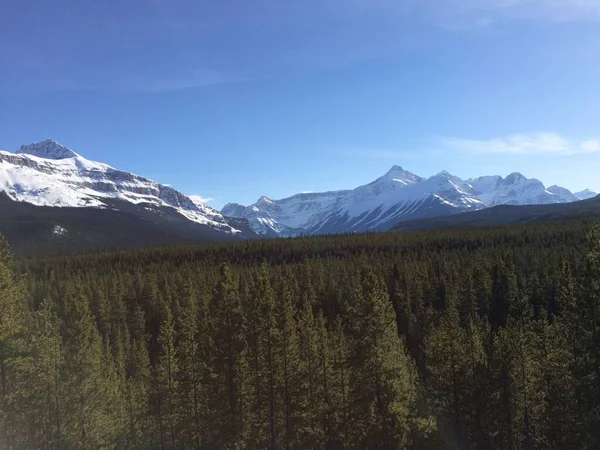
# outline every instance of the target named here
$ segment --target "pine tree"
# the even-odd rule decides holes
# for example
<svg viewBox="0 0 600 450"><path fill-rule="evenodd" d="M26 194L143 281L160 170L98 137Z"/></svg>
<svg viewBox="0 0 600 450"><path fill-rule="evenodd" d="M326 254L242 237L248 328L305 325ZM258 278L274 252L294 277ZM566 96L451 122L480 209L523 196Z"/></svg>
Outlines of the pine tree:
<svg viewBox="0 0 600 450"><path fill-rule="evenodd" d="M63 374L65 369L65 354L60 330L61 326L57 313L55 304L49 300L44 300L39 310L34 316L35 322L31 339L31 350L29 364L20 364L15 374L17 378L16 389L12 396L11 400L21 413L21 421L16 442L16 448L43 448L58 449L63 448L62 433L63 434L65 385Z"/></svg>
<svg viewBox="0 0 600 450"><path fill-rule="evenodd" d="M478 316L469 314L465 328L466 346L466 353L468 368L468 376L465 381L468 392L467 397L466 434L471 447L475 449L485 449L490 448L488 437L488 405L486 395L488 388L489 373L486 347L491 332L489 324Z"/></svg>
<svg viewBox="0 0 600 450"><path fill-rule="evenodd" d="M529 298L523 297L512 307L511 316L507 329L514 348L514 356L515 356L513 377L516 397L515 401L519 439L516 447L526 449L542 448L545 443L541 431L541 423L546 413L545 409L542 368L544 364L540 350L539 335L534 332L533 313Z"/></svg>
<svg viewBox="0 0 600 450"><path fill-rule="evenodd" d="M345 334L343 323L340 316L335 320L330 337L330 345L332 356L332 376L330 394L331 402L335 407L332 419L334 423L333 427L334 431L330 435L330 440L336 442L331 444L330 448L342 448L344 442L349 443L349 437L350 431L348 426L350 413L349 398L350 387L349 347L348 340Z"/></svg>
<svg viewBox="0 0 600 450"><path fill-rule="evenodd" d="M109 436L112 432L107 425L112 404L108 395L108 380L104 379L103 366L104 362L102 341L92 317L87 299L83 294L80 285L75 284L68 291L65 297L66 318L64 322L66 330L66 356L65 360L66 368L65 379L67 383L67 393L64 424L65 436L63 442L65 446L71 445L81 448L92 448L105 445Z"/></svg>
<svg viewBox="0 0 600 450"><path fill-rule="evenodd" d="M568 320L574 320L573 316L576 312L576 298L575 285L570 263L564 262L557 280L556 297L556 309L555 314L558 316L564 317Z"/></svg>
<svg viewBox="0 0 600 450"><path fill-rule="evenodd" d="M202 437L201 414L201 407L204 402L204 392L201 384L203 369L197 332L198 324L198 294L191 280L186 280L179 319L178 334L178 347L177 356L178 378L176 400L178 412L176 416L179 427L182 431L178 443L179 447L199 449L201 444Z"/></svg>
<svg viewBox="0 0 600 450"><path fill-rule="evenodd" d="M489 320L494 330L505 325L510 313L511 305L516 301L518 294L517 282L513 264L509 260L496 265L493 272L492 299L490 307Z"/></svg>
<svg viewBox="0 0 600 450"><path fill-rule="evenodd" d="M284 278L277 296L277 312L281 350L281 360L279 370L279 377L281 381L281 413L283 425L282 444L288 450L298 447L299 408L301 379L300 374L301 365L299 340L291 289L288 282L289 277Z"/></svg>
<svg viewBox="0 0 600 450"><path fill-rule="evenodd" d="M572 372L574 360L568 333L562 318L554 318L551 324L546 320L542 318L535 323L535 334L542 360L541 371L541 388L544 394L544 413L541 419L541 432L544 437L542 445L546 448L566 449L572 446L572 442L582 442L578 432L580 425L578 421L575 389L576 381Z"/></svg>
<svg viewBox="0 0 600 450"><path fill-rule="evenodd" d="M317 394L320 401L319 416L319 422L321 423L322 435L321 440L326 448L330 448L337 443L338 439L337 437L338 433L336 429L335 418L339 405L334 404L332 400L333 374L333 357L331 352L329 335L324 316L320 312L316 318L315 323L317 354Z"/></svg>
<svg viewBox="0 0 600 450"><path fill-rule="evenodd" d="M106 445L124 441L127 430L127 423L124 396L125 398L125 383L124 356L121 344L117 341L114 345L109 338L105 338L103 345L103 349L101 371L102 382L104 386L104 399L105 403L103 406L105 416L103 425L105 433L103 439Z"/></svg>
<svg viewBox="0 0 600 450"><path fill-rule="evenodd" d="M580 407L585 411L586 421L583 442L592 442L600 426L600 224L597 224L589 234L589 248L579 295L576 296L576 323L574 324L577 342L576 365L577 377L580 385L578 386Z"/></svg>
<svg viewBox="0 0 600 450"><path fill-rule="evenodd" d="M362 273L361 289L355 294L354 302L349 313L349 333L352 339L350 356L351 380L350 405L351 403L350 426L352 430L351 439L361 447L376 448L408 448L410 441L412 420L414 416L417 390L415 369L398 334L394 311L388 296L374 275L369 270Z"/></svg>
<svg viewBox="0 0 600 450"><path fill-rule="evenodd" d="M243 447L242 389L244 384L246 344L246 339L244 332L243 312L239 293L239 289L229 266L223 264L219 271L219 280L209 307L210 320L208 325L210 344L209 348L210 376L207 386L209 430L213 433L209 438L209 445L218 448L239 448Z"/></svg>
<svg viewBox="0 0 600 450"><path fill-rule="evenodd" d="M467 334L461 326L457 300L453 294L447 300L447 307L442 316L438 326L433 328L427 342L428 385L429 397L435 404L435 408L438 416L447 431L447 435L453 437L453 445L459 448L466 447L467 383L473 375L468 355L469 349Z"/></svg>
<svg viewBox="0 0 600 450"><path fill-rule="evenodd" d="M169 305L165 303L163 306L164 310L164 318L161 324L158 339L159 353L154 372L155 386L155 398L157 413L159 437L161 448L175 449L177 439L175 407L177 386L177 378L179 370L177 363L177 358L175 344L175 328L174 319Z"/></svg>
<svg viewBox="0 0 600 450"><path fill-rule="evenodd" d="M149 417L150 413L150 393L151 379L150 362L147 345L148 337L146 331L145 316L143 310L137 305L134 310L130 330L131 339L127 356L126 369L126 410L128 429L125 447L135 449L140 449L149 447L150 425Z"/></svg>
<svg viewBox="0 0 600 450"><path fill-rule="evenodd" d="M18 406L12 404L11 397L17 394L14 384L19 379L14 375L21 370L28 347L27 337L30 331L27 303L23 284L16 281L12 269L12 258L5 240L0 235L0 441L6 448L10 448L16 444L16 437L19 432L19 422L18 417L20 413Z"/></svg>
<svg viewBox="0 0 600 450"><path fill-rule="evenodd" d="M276 351L279 338L275 316L275 303L274 292L270 283L267 265L263 264L258 273L251 290L248 308L246 312L249 374L247 381L247 409L245 415L248 421L247 445L254 448L275 448L278 440L277 408L276 404L278 384L275 366L277 358Z"/></svg>
<svg viewBox="0 0 600 450"><path fill-rule="evenodd" d="M516 416L514 379L512 375L514 371L515 349L508 332L503 329L494 332L489 356L490 366L490 384L491 390L489 394L490 402L490 411L494 413L493 422L489 423L489 435L491 439L491 448L513 450L517 448L517 433L515 421Z"/></svg>
<svg viewBox="0 0 600 450"><path fill-rule="evenodd" d="M320 399L318 395L318 380L317 376L318 358L317 333L315 319L309 293L305 292L303 299L303 305L298 313L297 323L298 327L300 363L299 371L300 387L300 393L298 401L299 415L299 424L298 435L300 448L318 448L323 446L322 438L323 434L320 420Z"/></svg>

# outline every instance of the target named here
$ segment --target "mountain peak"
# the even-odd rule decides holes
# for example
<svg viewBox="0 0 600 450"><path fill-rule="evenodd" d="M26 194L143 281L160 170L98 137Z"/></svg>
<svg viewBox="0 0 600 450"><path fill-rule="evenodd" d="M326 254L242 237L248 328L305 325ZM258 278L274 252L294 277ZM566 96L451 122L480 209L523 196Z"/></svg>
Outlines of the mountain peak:
<svg viewBox="0 0 600 450"><path fill-rule="evenodd" d="M507 176L505 180L507 184L511 184L515 183L519 181L526 180L525 176L518 172L514 172Z"/></svg>
<svg viewBox="0 0 600 450"><path fill-rule="evenodd" d="M269 205L273 204L273 200L268 197L264 195L262 196L261 196L257 202L257 203L261 204L265 204Z"/></svg>
<svg viewBox="0 0 600 450"><path fill-rule="evenodd" d="M46 159L58 160L78 157L79 155L68 148L51 139L47 139L42 141L30 144L24 145L16 152L19 154L26 154Z"/></svg>
<svg viewBox="0 0 600 450"><path fill-rule="evenodd" d="M246 207L240 204L236 203L227 203L221 210L221 214L227 217L238 218L243 218Z"/></svg>
<svg viewBox="0 0 600 450"><path fill-rule="evenodd" d="M387 174L401 173L406 172L401 166L398 165L394 165L388 170Z"/></svg>
<svg viewBox="0 0 600 450"><path fill-rule="evenodd" d="M594 190L588 188L583 191L574 194L578 199L583 200L593 198L597 196L598 196L598 192Z"/></svg>
<svg viewBox="0 0 600 450"><path fill-rule="evenodd" d="M375 181L376 182L383 180L391 180L405 184L409 184L423 180L416 175L406 170L402 167L398 165L393 165L384 176Z"/></svg>
<svg viewBox="0 0 600 450"><path fill-rule="evenodd" d="M598 192L594 190L588 188L584 190L579 193L585 194L589 194L598 195Z"/></svg>

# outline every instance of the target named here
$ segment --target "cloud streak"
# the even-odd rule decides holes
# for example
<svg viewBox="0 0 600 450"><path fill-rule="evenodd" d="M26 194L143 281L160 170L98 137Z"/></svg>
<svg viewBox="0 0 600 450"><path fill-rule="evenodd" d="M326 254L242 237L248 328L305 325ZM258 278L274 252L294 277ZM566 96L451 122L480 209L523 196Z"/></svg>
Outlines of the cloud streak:
<svg viewBox="0 0 600 450"><path fill-rule="evenodd" d="M239 77L226 74L213 70L195 70L185 76L178 77L148 78L135 78L126 82L124 88L130 91L144 93L161 93L200 88L214 85L247 81L247 78Z"/></svg>
<svg viewBox="0 0 600 450"><path fill-rule="evenodd" d="M541 20L554 23L579 21L584 20L600 20L600 0L424 0L414 9L420 9L425 17L433 18L437 23L443 26L462 25L466 26L470 24L477 27L489 26L499 21L508 20Z"/></svg>
<svg viewBox="0 0 600 450"><path fill-rule="evenodd" d="M600 138L596 138L584 140L569 139L556 133L547 132L542 133L518 134L488 139L474 139L447 137L439 140L439 146L448 151L456 151L476 155L502 154L507 155L545 155L568 156L600 152Z"/></svg>
<svg viewBox="0 0 600 450"><path fill-rule="evenodd" d="M210 197L205 197L198 195L190 195L188 196L194 203L199 204L206 204L214 200L214 198Z"/></svg>

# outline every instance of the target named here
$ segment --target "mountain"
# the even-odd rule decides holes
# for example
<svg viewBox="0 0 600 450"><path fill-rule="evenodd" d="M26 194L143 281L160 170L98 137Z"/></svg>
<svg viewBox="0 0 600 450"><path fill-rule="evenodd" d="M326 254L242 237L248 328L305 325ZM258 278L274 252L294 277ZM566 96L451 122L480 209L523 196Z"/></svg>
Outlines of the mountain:
<svg viewBox="0 0 600 450"><path fill-rule="evenodd" d="M248 207L234 203L226 205L221 211L224 216L246 219L256 233L268 236L288 236L389 230L402 222L448 216L471 211L476 211L499 205L529 205L570 203L579 199L568 190L558 186L546 188L542 182L536 179L529 179L519 173L514 173L504 178L500 176L486 176L465 181L445 171L426 179L407 171L399 166L393 166L386 174L371 183L355 189L320 193L299 194L280 200L274 200L264 196Z"/></svg>
<svg viewBox="0 0 600 450"><path fill-rule="evenodd" d="M580 219L590 219L596 222L600 217L600 198L592 198L585 200L568 203L557 203L537 205L501 205L463 214L402 222L393 227L393 231L409 231L437 229L483 227L535 222Z"/></svg>
<svg viewBox="0 0 600 450"><path fill-rule="evenodd" d="M106 164L88 160L66 147L52 140L47 140L33 144L24 145L15 153L0 150L0 190L4 195L1 219L5 220L11 210L11 220L19 219L14 210L35 218L41 215L47 219L52 213L58 218L67 215L83 215L83 211L73 212L77 209L95 212L86 214L90 217L110 217L118 222L123 217L119 217L119 211L130 218L135 216L141 227L149 222L161 225L163 234L176 236L179 232L185 241L224 240L244 238L253 233L244 221L227 219L219 212L200 202L196 198L192 199L173 188L134 174L116 169ZM37 207L8 207L10 201ZM109 234L116 231L110 226L106 229ZM166 238L165 243L178 241ZM136 241L135 236L131 236L131 241Z"/></svg>
<svg viewBox="0 0 600 450"><path fill-rule="evenodd" d="M394 230L400 223L425 223L429 220L484 210L500 205L560 205L596 195L589 189L575 195L560 186L545 187L541 181L515 173L506 177L490 176L464 180L445 171L428 178L423 178L396 165L383 175L372 182L354 189L315 193L301 193L278 201L264 196L251 206L229 203L219 212L207 205L201 196L188 196L167 185L87 159L70 149L52 140L22 146L16 153L0 151L0 233L6 234L15 248L24 253L77 249L99 249L138 245L172 244L291 236Z"/></svg>
<svg viewBox="0 0 600 450"><path fill-rule="evenodd" d="M542 182L536 179L529 179L519 173L513 173L504 178L497 176L487 176L468 180L468 182L473 188L478 198L489 206L508 205L547 204L572 202L579 200L571 192L564 188L553 186L547 189Z"/></svg>
<svg viewBox="0 0 600 450"><path fill-rule="evenodd" d="M466 182L443 171L427 180L405 170L399 166L393 166L387 173L373 182L355 189L320 193L298 194L282 200L273 200L267 197L262 197L254 204L247 207L237 204L228 204L220 212L225 216L247 219L254 231L267 236L285 236L375 231L387 230L400 221L452 214L487 207L474 194L473 189Z"/></svg>
<svg viewBox="0 0 600 450"><path fill-rule="evenodd" d="M596 197L600 194L600 193L590 189L585 189L584 191L578 192L574 194L578 199L583 200L584 200Z"/></svg>
<svg viewBox="0 0 600 450"><path fill-rule="evenodd" d="M116 169L106 164L90 161L52 140L46 140L41 142L22 146L16 154L0 150L0 190L6 193L13 200L29 203L39 206L107 208L106 199L123 200L130 203L152 206L170 207L189 220L226 233L235 234L240 232L228 224L220 213L204 204L196 203L188 197L169 186L162 185L149 179Z"/></svg>
<svg viewBox="0 0 600 450"><path fill-rule="evenodd" d="M22 256L140 247L233 241L240 241L240 235L227 233L190 221L172 208L158 206L150 208L143 204L136 204L121 200L106 199L107 208L102 208L37 206L29 203L14 201L4 193L0 193L0 234L5 236L14 252ZM246 232L247 222L232 220L231 225Z"/></svg>

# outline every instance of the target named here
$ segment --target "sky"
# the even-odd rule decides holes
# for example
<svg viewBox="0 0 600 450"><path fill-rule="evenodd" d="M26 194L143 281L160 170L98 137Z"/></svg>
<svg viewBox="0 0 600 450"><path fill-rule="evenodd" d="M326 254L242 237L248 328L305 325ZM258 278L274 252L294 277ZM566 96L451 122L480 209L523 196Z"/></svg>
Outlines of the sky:
<svg viewBox="0 0 600 450"><path fill-rule="evenodd" d="M377 179L395 164L424 177L446 170L463 178L516 172L577 191L586 188L600 189L600 0L177 0L0 0L0 148L14 152L23 144L53 138L85 157L168 184L188 194L201 195L216 209L231 201L249 205L263 195L276 199L302 192L353 188Z"/></svg>

